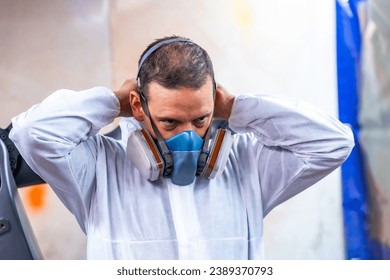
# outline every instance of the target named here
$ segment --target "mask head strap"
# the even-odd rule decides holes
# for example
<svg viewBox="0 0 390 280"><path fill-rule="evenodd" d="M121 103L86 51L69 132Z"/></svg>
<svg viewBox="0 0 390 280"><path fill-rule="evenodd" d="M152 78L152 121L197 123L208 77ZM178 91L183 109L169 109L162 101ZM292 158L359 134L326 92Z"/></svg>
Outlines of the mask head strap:
<svg viewBox="0 0 390 280"><path fill-rule="evenodd" d="M150 120L152 127L158 141L161 154L164 160L165 166L163 173L163 177L168 177L172 174L173 168L173 159L171 153L166 145L164 140L159 131L155 125L150 115L147 99L142 90L141 89L140 73L143 65L147 58L154 52L161 47L168 44L175 42L192 42L187 39L183 38L173 38L171 39L163 40L156 44L151 47L142 57L139 63L138 67L137 76L137 80L138 90L140 95L141 101L141 105L146 115Z"/></svg>

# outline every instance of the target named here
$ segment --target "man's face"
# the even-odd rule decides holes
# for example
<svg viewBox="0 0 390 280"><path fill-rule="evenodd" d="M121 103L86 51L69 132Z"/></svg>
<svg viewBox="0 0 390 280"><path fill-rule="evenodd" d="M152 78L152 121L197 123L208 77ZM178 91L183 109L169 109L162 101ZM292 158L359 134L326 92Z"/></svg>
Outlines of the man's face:
<svg viewBox="0 0 390 280"><path fill-rule="evenodd" d="M167 89L155 82L149 83L148 105L151 118L162 136L165 140L185 130L194 130L200 137L204 136L211 122L214 108L213 91L213 83L211 78L208 78L207 82L199 89L182 88L178 89ZM144 114L144 123L145 127L154 138L155 136L149 118Z"/></svg>

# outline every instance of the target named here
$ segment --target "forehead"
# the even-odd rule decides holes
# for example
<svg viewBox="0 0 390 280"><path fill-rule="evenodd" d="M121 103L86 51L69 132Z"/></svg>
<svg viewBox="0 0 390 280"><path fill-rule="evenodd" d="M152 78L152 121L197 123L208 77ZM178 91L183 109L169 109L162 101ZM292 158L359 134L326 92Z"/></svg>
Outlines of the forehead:
<svg viewBox="0 0 390 280"><path fill-rule="evenodd" d="M148 103L150 111L161 114L165 113L170 114L177 112L183 113L183 114L197 111L201 111L208 113L212 111L214 104L213 99L213 84L211 79L208 79L202 87L198 89L185 88L171 89L167 89L155 82L150 83L149 88Z"/></svg>

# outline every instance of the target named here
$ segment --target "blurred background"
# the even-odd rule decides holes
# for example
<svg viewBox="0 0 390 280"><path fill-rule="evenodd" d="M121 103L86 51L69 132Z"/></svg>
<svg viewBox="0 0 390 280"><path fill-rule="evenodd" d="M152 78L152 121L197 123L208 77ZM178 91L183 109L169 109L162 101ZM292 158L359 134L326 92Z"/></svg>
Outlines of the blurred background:
<svg viewBox="0 0 390 280"><path fill-rule="evenodd" d="M174 0L161 1L153 0L37 0L33 1L13 0L0 0L0 128L8 127L12 117L27 109L60 88L79 90L95 86L105 86L115 90L127 79L136 76L138 58L147 45L157 38L172 35L180 35L190 38L207 50L213 61L217 80L234 94L247 93L279 95L303 100L351 125L355 133L357 145L348 161L340 168L311 188L276 208L265 219L265 255L267 259L351 259L390 258L390 211L388 202L390 195L390 184L388 168L390 161L390 129L390 61L389 57L390 27L390 4L384 0L349 1L345 0L298 0L294 1L282 0L273 1L259 0L190 0L186 1ZM46 184L19 189L24 204L44 258L49 259L86 259L86 239L73 217L62 205ZM114 127L115 123L105 129Z"/></svg>

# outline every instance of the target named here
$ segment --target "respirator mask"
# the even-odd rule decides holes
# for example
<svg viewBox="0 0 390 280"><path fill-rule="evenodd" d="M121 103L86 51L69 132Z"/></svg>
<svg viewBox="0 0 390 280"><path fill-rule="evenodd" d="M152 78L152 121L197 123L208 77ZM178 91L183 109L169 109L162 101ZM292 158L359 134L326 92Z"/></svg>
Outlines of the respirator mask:
<svg viewBox="0 0 390 280"><path fill-rule="evenodd" d="M191 184L194 180L196 176L205 176L206 178L213 179L223 172L230 152L233 141L233 136L231 131L227 127L226 122L223 127L219 127L214 134L210 141L211 125L208 129L203 139L192 130L186 130L168 139L164 140L151 118L149 111L146 97L141 91L139 75L143 63L149 55L160 47L167 44L175 42L190 42L182 38L175 38L159 42L148 50L141 59L139 65L137 79L142 108L147 116L150 120L156 139L153 139L149 132L144 129L133 130L128 139L127 148L127 155L143 177L151 181L157 181L161 176L171 178L172 182L177 185L183 186Z"/></svg>

